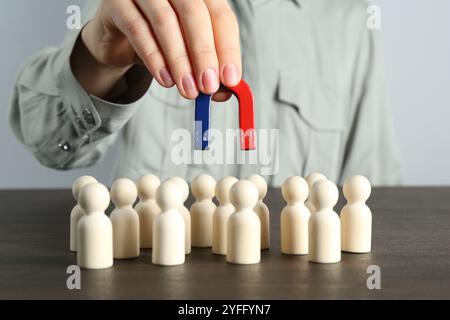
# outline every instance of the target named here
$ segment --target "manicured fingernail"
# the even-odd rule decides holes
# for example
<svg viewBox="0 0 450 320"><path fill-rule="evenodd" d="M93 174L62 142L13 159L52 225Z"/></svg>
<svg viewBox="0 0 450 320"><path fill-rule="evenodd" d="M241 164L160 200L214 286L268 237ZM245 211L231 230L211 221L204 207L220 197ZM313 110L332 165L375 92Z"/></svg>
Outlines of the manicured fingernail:
<svg viewBox="0 0 450 320"><path fill-rule="evenodd" d="M165 86L170 87L174 85L175 83L169 71L166 67L165 67L161 69L159 73L161 81L162 81Z"/></svg>
<svg viewBox="0 0 450 320"><path fill-rule="evenodd" d="M195 98L198 94L198 91L196 86L195 81L192 75L190 74L185 74L182 79L182 85L186 95L191 98Z"/></svg>
<svg viewBox="0 0 450 320"><path fill-rule="evenodd" d="M211 68L209 68L203 72L201 77L202 81L203 89L204 90L208 93L212 93L216 92L219 88L219 83L218 76L215 70Z"/></svg>
<svg viewBox="0 0 450 320"><path fill-rule="evenodd" d="M236 65L232 64L228 64L224 66L223 71L223 78L226 85L230 86L234 86L238 84L239 80L239 73L237 68Z"/></svg>

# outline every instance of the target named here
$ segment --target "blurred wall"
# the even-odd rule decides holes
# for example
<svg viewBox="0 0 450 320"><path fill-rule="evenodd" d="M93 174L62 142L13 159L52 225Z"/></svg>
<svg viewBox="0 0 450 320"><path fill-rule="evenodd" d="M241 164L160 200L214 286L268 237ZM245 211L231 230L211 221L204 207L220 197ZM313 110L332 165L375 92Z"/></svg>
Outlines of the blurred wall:
<svg viewBox="0 0 450 320"><path fill-rule="evenodd" d="M385 55L392 103L394 107L395 122L404 164L405 183L411 185L450 185L450 0L373 0L382 10L382 29L385 45ZM92 168L68 172L59 172L42 167L23 146L18 143L9 128L7 115L10 95L17 70L26 58L43 47L60 43L65 32L66 8L73 4L81 5L84 0L3 0L0 15L1 44L0 59L1 63L0 76L0 102L2 106L0 133L0 188L48 188L69 187L74 179L81 174L93 174L105 183L109 183L114 157L114 148L107 157L104 162Z"/></svg>

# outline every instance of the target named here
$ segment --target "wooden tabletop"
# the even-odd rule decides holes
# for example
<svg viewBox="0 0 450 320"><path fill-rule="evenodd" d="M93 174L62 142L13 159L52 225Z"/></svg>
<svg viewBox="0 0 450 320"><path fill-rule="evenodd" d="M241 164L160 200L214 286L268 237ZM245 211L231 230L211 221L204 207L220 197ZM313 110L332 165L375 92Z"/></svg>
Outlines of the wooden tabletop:
<svg viewBox="0 0 450 320"><path fill-rule="evenodd" d="M271 299L417 299L450 298L450 188L375 188L369 201L373 214L373 252L369 254L342 254L342 263L327 265L309 263L306 256L289 256L280 254L279 214L284 204L279 189L270 190L265 201L271 212L271 249L263 252L261 264L247 266L227 265L224 257L211 254L211 249L196 249L188 256L184 265L173 267L159 267L151 264L151 251L144 250L137 260L115 261L114 268L97 271L81 270L81 290L67 290L67 266L76 264L76 255L69 252L69 216L74 203L69 190L58 190L0 191L0 299ZM381 274L381 290L368 290L367 285L367 268L372 265L380 266ZM342 208L342 196L336 210Z"/></svg>

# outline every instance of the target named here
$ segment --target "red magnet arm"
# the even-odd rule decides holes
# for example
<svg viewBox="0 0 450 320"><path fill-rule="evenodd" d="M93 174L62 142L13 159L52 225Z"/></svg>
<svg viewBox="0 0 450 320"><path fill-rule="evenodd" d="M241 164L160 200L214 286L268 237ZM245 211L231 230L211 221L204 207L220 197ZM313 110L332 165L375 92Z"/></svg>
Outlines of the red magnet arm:
<svg viewBox="0 0 450 320"><path fill-rule="evenodd" d="M237 97L239 104L239 119L241 147L242 150L252 150L256 149L256 135L254 119L254 97L251 89L249 85L242 79L241 82L236 86L227 88Z"/></svg>

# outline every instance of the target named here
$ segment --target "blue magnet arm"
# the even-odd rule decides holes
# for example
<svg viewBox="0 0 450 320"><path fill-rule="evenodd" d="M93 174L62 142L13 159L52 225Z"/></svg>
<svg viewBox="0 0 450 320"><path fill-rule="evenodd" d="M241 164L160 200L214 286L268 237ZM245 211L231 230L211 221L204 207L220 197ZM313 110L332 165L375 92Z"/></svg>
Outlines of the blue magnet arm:
<svg viewBox="0 0 450 320"><path fill-rule="evenodd" d="M211 105L212 95L208 95L200 93L195 102L195 139L194 143L196 149L200 150L204 150L208 148L209 140L210 119L210 109Z"/></svg>

